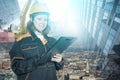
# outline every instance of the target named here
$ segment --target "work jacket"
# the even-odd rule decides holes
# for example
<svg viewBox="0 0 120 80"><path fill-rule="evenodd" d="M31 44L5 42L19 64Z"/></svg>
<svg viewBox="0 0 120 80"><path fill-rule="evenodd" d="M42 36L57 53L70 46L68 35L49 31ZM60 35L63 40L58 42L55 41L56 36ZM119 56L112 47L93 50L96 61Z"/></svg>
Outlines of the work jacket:
<svg viewBox="0 0 120 80"><path fill-rule="evenodd" d="M49 37L46 35L44 36L46 40L46 42L44 45L43 42L33 33L28 33L26 34L25 34L20 37L15 41L13 46L9 53L11 60L11 67L13 71L17 76L17 80L57 80L56 71L57 70L62 69L63 67L63 60L59 63L51 61L51 58L48 59L47 62L44 62L44 57L46 54L54 44L57 41L54 38L50 37Z"/></svg>

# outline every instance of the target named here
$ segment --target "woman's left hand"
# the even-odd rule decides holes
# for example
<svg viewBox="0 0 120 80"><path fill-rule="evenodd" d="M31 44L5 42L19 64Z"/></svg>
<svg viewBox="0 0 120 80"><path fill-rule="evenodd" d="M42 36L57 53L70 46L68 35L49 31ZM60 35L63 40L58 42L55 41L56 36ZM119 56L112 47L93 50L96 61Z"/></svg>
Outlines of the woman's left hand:
<svg viewBox="0 0 120 80"><path fill-rule="evenodd" d="M51 59L51 61L54 61L59 63L59 61L60 63L62 59L62 55L60 54L55 54Z"/></svg>

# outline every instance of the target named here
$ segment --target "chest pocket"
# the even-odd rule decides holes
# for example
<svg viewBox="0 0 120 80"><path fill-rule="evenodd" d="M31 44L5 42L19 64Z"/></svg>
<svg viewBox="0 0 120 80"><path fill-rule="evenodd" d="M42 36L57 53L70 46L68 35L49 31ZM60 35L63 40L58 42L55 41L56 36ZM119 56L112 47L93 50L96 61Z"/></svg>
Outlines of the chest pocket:
<svg viewBox="0 0 120 80"><path fill-rule="evenodd" d="M23 56L27 59L37 56L39 56L39 54L38 45L36 44L25 44L21 46L22 50Z"/></svg>

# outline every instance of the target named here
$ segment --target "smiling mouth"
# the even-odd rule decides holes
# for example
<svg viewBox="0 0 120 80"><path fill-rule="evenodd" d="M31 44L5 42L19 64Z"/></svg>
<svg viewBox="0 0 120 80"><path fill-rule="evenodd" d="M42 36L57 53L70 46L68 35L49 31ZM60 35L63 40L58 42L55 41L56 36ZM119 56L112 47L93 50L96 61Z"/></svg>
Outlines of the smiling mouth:
<svg viewBox="0 0 120 80"><path fill-rule="evenodd" d="M44 25L43 24L39 24L40 27L44 27Z"/></svg>

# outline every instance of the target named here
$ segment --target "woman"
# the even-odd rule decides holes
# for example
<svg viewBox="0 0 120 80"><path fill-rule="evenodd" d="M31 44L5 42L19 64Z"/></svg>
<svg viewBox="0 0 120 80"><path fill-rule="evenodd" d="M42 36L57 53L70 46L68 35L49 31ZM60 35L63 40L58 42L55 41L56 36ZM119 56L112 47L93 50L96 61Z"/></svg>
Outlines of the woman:
<svg viewBox="0 0 120 80"><path fill-rule="evenodd" d="M16 40L12 48L9 53L11 60L11 66L13 71L17 76L17 80L57 80L56 71L63 68L63 60L62 55L57 53L57 54L50 57L46 60L46 55L47 51L51 48L56 41L54 38L48 36L49 29L50 29L48 24L49 20L49 13L48 9L45 4L36 3L31 7L30 12L30 20L27 25L28 33L25 34L16 39Z"/></svg>

